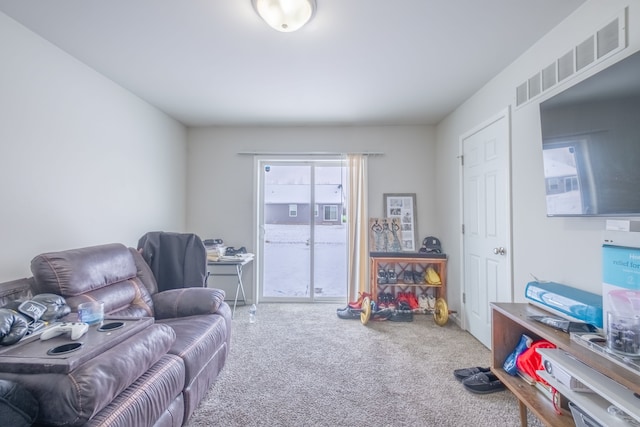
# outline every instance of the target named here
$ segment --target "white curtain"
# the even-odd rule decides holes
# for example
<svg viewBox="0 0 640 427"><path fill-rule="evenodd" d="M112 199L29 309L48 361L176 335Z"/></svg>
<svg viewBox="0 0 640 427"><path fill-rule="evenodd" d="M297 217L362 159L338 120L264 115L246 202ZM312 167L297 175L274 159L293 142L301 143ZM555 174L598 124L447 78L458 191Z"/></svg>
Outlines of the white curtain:
<svg viewBox="0 0 640 427"><path fill-rule="evenodd" d="M356 301L359 293L371 293L369 277L368 218L368 198L367 155L359 154L348 154L348 192L349 196L347 208L348 218L348 253L349 301Z"/></svg>

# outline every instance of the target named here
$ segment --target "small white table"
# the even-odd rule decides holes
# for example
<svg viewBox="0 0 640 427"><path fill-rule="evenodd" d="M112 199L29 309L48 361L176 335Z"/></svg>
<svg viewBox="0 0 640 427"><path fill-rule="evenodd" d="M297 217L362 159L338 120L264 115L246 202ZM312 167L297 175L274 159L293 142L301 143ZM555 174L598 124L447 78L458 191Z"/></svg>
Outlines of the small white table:
<svg viewBox="0 0 640 427"><path fill-rule="evenodd" d="M235 314L236 306L237 306L239 293L241 293L243 305L246 305L246 297L242 279L243 271L243 267L253 261L253 257L248 257L244 258L239 258L231 260L229 259L223 259L216 261L208 261L207 264L210 277L211 276L233 276L237 277L237 283L232 315L232 318ZM235 267L235 272L231 273L227 267ZM223 270L221 271L215 271L217 270Z"/></svg>

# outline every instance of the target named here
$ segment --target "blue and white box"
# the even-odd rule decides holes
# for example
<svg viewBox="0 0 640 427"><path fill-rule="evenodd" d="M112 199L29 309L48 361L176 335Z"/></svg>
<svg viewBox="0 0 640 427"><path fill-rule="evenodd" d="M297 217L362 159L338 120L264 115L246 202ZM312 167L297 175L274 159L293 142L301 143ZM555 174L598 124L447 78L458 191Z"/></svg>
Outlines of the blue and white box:
<svg viewBox="0 0 640 427"><path fill-rule="evenodd" d="M606 317L604 328L609 341L610 336L608 324L616 319L628 319L632 324L637 323L632 319L637 319L640 325L640 248L608 245L603 245L602 253L603 257L602 267L603 275L603 309ZM629 331L635 330L635 326L631 326Z"/></svg>

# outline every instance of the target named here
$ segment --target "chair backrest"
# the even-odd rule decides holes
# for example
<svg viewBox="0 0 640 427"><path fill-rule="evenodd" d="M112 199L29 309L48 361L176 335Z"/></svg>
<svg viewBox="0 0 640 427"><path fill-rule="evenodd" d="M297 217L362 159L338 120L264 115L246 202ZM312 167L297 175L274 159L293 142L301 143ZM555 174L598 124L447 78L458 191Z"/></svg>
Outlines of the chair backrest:
<svg viewBox="0 0 640 427"><path fill-rule="evenodd" d="M63 296L74 312L80 303L92 301L103 301L105 314L120 316L154 316L151 294L157 289L153 276L139 254L134 250L117 243L42 254L37 256L31 262L31 269L33 276L33 293L53 293Z"/></svg>
<svg viewBox="0 0 640 427"><path fill-rule="evenodd" d="M138 248L153 273L158 286L158 292L170 289L206 286L207 266L207 256L206 249L201 239L196 234L188 233L158 232L149 232L139 239Z"/></svg>
<svg viewBox="0 0 640 427"><path fill-rule="evenodd" d="M32 295L31 286L33 279L31 278L21 278L23 279L12 280L12 281L0 283L0 308L5 306L15 300L25 300L30 299Z"/></svg>

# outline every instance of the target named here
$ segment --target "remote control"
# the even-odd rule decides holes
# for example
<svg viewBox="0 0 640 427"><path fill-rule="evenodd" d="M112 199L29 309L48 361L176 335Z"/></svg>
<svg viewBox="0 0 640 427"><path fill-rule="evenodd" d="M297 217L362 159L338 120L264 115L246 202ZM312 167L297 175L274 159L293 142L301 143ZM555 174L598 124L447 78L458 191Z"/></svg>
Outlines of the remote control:
<svg viewBox="0 0 640 427"><path fill-rule="evenodd" d="M56 324L49 328L43 331L40 336L40 340L47 340L65 333L70 332L72 340L77 340L87 332L89 327L88 323L76 322L64 322L62 323Z"/></svg>

